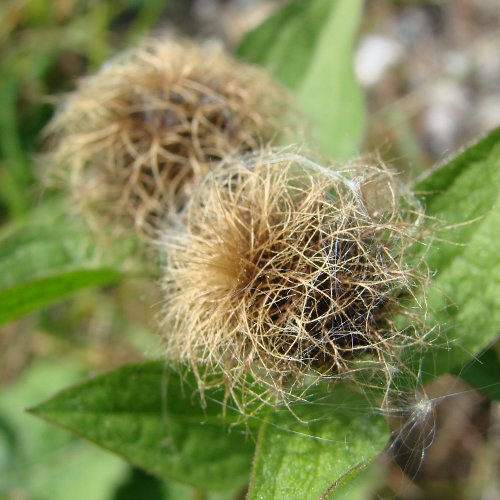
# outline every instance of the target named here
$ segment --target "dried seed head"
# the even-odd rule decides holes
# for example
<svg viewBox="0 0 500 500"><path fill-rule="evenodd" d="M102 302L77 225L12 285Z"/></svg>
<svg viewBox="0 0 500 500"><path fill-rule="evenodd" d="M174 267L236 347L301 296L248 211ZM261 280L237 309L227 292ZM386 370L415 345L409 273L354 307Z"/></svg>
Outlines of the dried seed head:
<svg viewBox="0 0 500 500"><path fill-rule="evenodd" d="M402 209L392 176L386 169L360 163L346 165L340 170L326 169L296 154L288 152L268 152L256 156L229 160L211 173L195 193L189 206L186 228L177 232L170 230L164 236L166 263L164 286L166 297L164 324L166 352L169 359L188 362L200 375L200 389L218 371L224 375L221 380L231 392L233 388L251 389L248 376L274 394L287 396L293 386L312 374L321 378L349 377L361 369L388 366L387 359L398 346L407 342L406 335L399 331L391 319L400 308L401 296L413 290L418 274L402 262L414 239L416 222L414 209ZM365 201L373 183L379 191L385 183L385 195L370 196L370 208Z"/></svg>
<svg viewBox="0 0 500 500"><path fill-rule="evenodd" d="M149 40L138 48L127 51L110 61L96 74L80 81L77 90L67 96L48 128L49 146L52 152L47 159L65 183L69 183L71 194L91 216L97 214L122 228L131 224L142 234L152 235L168 210L175 212L183 206L191 193L193 184L207 172L211 165L230 153L251 151L271 142L283 126L280 122L288 105L288 94L259 69L236 61L215 47L195 45L185 41L161 41Z"/></svg>

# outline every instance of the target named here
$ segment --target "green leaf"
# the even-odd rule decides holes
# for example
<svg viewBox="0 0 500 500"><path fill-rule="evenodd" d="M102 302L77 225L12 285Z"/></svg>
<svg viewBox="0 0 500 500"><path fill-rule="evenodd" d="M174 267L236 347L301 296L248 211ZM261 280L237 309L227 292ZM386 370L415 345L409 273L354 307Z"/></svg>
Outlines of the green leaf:
<svg viewBox="0 0 500 500"><path fill-rule="evenodd" d="M57 228L41 225L33 227L25 227L0 240L0 324L10 321L30 311L43 307L66 297L77 290L87 287L118 282L122 273L99 257L89 238L66 227Z"/></svg>
<svg viewBox="0 0 500 500"><path fill-rule="evenodd" d="M303 111L310 117L316 139L324 152L337 157L349 157L357 154L364 128L364 107L362 93L356 81L353 68L353 45L362 12L362 0L336 0L326 23L319 37L316 48L311 57L307 73L298 90L298 97Z"/></svg>
<svg viewBox="0 0 500 500"><path fill-rule="evenodd" d="M343 481L329 494L324 496L325 500L332 498L336 500L365 500L375 498L382 498L380 491L385 487L385 479L386 473L383 461L376 461L359 472L355 477L348 481Z"/></svg>
<svg viewBox="0 0 500 500"><path fill-rule="evenodd" d="M361 91L354 77L353 64L353 45L361 15L363 2L359 0L294 0L279 10L255 30L246 35L236 52L239 57L252 63L264 66L280 81L296 92L301 110L311 122L313 137L326 154L346 157L357 153L364 128L364 109Z"/></svg>
<svg viewBox="0 0 500 500"><path fill-rule="evenodd" d="M251 63L265 67L280 81L292 90L297 89L305 74L310 63L311 56L314 52L320 34L332 8L333 0L314 0L306 2L302 0L295 0L288 3L267 19L258 27L245 36L236 51L237 56Z"/></svg>
<svg viewBox="0 0 500 500"><path fill-rule="evenodd" d="M292 499L317 498L343 484L353 477L369 463L383 448L387 442L389 435L385 420L381 415L369 408L365 396L352 391L349 387L334 386L332 394L323 396L318 402L303 403L300 407L292 407L293 411L301 421L287 411L272 415L262 427L259 435L248 499Z"/></svg>
<svg viewBox="0 0 500 500"><path fill-rule="evenodd" d="M438 227L434 232L435 237L426 256L426 262L434 275L432 285L428 294L428 321L430 326L438 325L445 346L432 350L424 361L424 373L435 375L457 369L494 341L498 337L500 320L500 260L498 256L500 235L500 129L496 129L486 137L471 146L430 174L418 184L416 191L420 193L431 228Z"/></svg>
<svg viewBox="0 0 500 500"><path fill-rule="evenodd" d="M34 414L76 433L121 456L132 463L161 478L172 479L204 489L223 490L244 485L247 481L254 448L254 444L242 427L232 426L238 419L238 414L227 408L225 417L219 404L220 394L206 391L206 408L201 407L199 399L193 395L194 382L187 381L160 362L150 362L142 364L126 366L64 390L52 398L29 411Z"/></svg>

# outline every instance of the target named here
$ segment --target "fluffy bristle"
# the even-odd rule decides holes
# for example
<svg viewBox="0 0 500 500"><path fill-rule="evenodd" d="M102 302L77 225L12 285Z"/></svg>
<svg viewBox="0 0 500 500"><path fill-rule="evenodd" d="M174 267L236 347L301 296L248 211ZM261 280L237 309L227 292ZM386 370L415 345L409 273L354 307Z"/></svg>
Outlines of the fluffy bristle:
<svg viewBox="0 0 500 500"><path fill-rule="evenodd" d="M248 388L248 376L277 395L286 395L292 386L311 374L321 377L347 377L361 369L385 364L396 348L407 341L391 319L400 308L401 297L413 290L418 273L404 264L405 253L414 240L416 221L414 208L402 210L392 177L386 169L359 163L327 170L296 154L285 152L270 152L256 156L229 160L209 175L194 195L189 206L186 229L175 231L165 233L166 273L164 284L166 299L164 326L167 356L171 359L188 362L200 375L201 388L213 373L221 372L227 389Z"/></svg>
<svg viewBox="0 0 500 500"><path fill-rule="evenodd" d="M48 160L59 177L69 184L72 195L90 215L98 214L98 221L104 217L118 227L133 224L140 234L153 235L168 211L178 211L190 196L193 185L219 160L232 153L250 151L271 142L283 127L279 122L288 104L287 93L259 69L236 61L218 49L175 40L159 41L149 40L138 48L127 51L109 62L95 75L81 80L77 89L66 97L48 128L50 154Z"/></svg>

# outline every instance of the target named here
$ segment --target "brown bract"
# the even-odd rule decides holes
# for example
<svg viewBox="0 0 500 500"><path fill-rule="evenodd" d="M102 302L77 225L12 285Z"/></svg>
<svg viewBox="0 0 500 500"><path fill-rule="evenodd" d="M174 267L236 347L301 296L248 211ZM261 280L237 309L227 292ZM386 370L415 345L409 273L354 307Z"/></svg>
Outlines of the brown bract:
<svg viewBox="0 0 500 500"><path fill-rule="evenodd" d="M231 392L262 387L267 395L287 396L306 377L329 378L354 377L360 370L388 370L398 347L412 341L411 335L399 330L392 318L402 310L403 296L410 294L419 280L418 272L404 263L408 249L414 243L419 221L419 208L407 203L401 207L393 178L385 168L359 163L324 168L295 153L269 151L257 155L231 159L210 174L194 194L188 209L186 229L168 231L163 238L166 260L164 284L166 300L163 326L167 357L173 361L187 362L198 373L201 388L218 373L223 374L217 383L225 385Z"/></svg>
<svg viewBox="0 0 500 500"><path fill-rule="evenodd" d="M69 186L72 196L88 214L100 223L104 220L120 230L132 224L141 235L152 236L168 212L177 212L191 195L192 187L214 164L228 154L253 150L272 141L283 127L282 119L288 104L287 93L258 68L236 61L215 47L196 45L188 41L169 40L148 40L137 48L126 51L110 61L96 74L80 81L77 89L64 98L47 131L51 153L45 159L50 163L52 172Z"/></svg>

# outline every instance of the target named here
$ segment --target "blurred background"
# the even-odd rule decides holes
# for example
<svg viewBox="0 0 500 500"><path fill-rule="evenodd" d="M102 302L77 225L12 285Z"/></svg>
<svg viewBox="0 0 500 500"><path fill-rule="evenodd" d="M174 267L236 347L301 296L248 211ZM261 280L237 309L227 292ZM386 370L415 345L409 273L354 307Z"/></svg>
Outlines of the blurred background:
<svg viewBox="0 0 500 500"><path fill-rule="evenodd" d="M204 494L173 484L164 484L80 440L21 413L22 409L40 400L79 377L128 362L158 355L159 347L150 318L154 293L138 279L115 287L80 292L73 298L0 328L0 499L118 499L205 498ZM482 134L500 124L500 3L496 0L415 1L366 0L365 13L354 54L355 73L365 93L368 125L363 151L374 151L410 179L415 179L425 171ZM25 219L45 193L37 186L36 158L42 148L40 132L51 116L56 95L72 89L77 78L94 71L112 54L151 33L175 32L202 39L211 38L233 50L244 35L286 1L275 0L2 0L0 7L0 223L4 229ZM398 459L380 461L384 473L373 480L370 498L500 499L494 474L500 474L500 407L483 391L471 390L465 372L436 380L428 390L432 398L454 393L436 406L436 437L418 466L396 446ZM493 346L484 356L498 356L498 346Z"/></svg>

